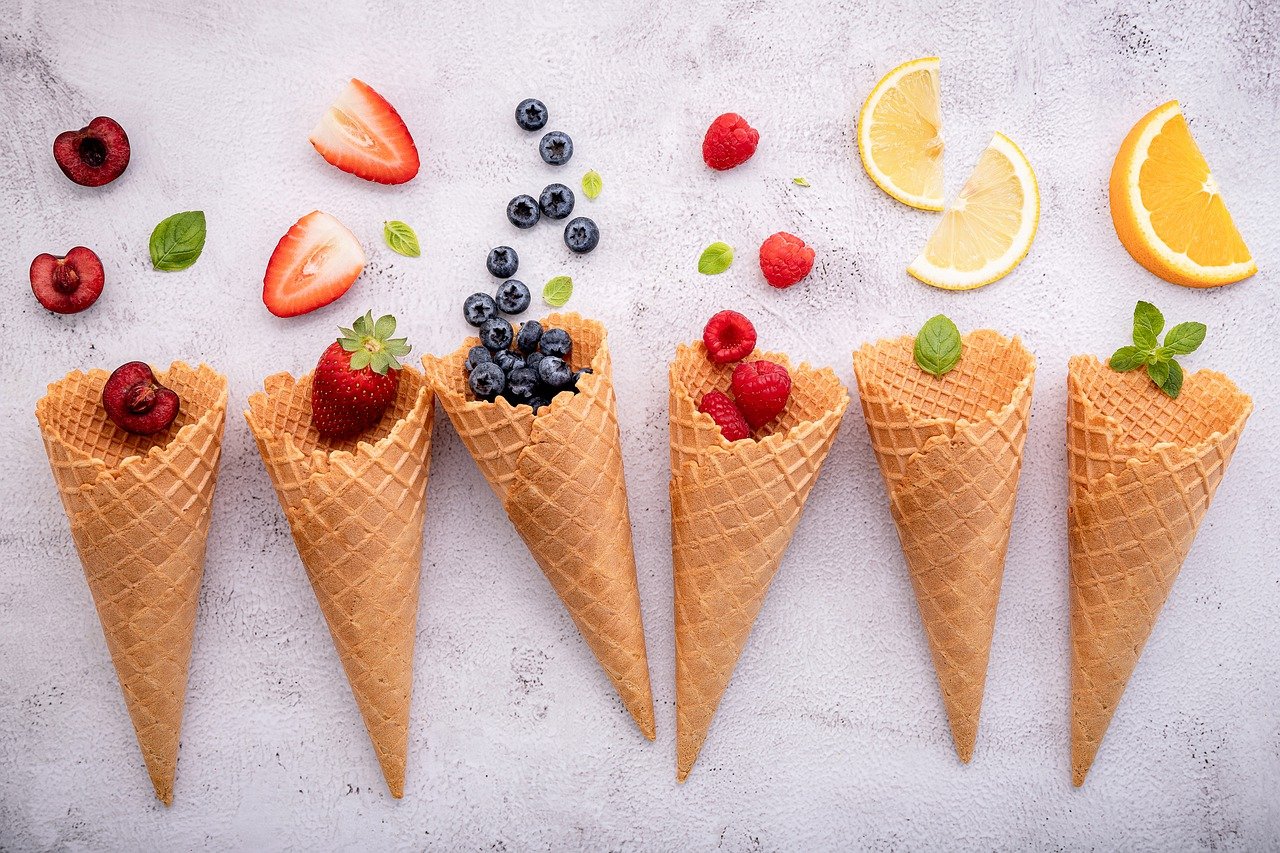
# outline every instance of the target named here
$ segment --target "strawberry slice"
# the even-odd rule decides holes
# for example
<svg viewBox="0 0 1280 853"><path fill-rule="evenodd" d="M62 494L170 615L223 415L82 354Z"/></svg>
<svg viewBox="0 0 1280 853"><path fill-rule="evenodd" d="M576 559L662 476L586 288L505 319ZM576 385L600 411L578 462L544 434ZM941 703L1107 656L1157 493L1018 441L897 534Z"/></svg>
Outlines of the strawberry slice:
<svg viewBox="0 0 1280 853"><path fill-rule="evenodd" d="M359 241L343 224L333 217L320 211L313 211L298 220L280 240L271 256L264 278L263 301L270 312L279 317L290 317L304 314L329 304L345 294L363 270L366 259Z"/></svg>
<svg viewBox="0 0 1280 853"><path fill-rule="evenodd" d="M325 113L309 138L316 150L333 166L367 180L385 184L399 184L407 182L417 174L420 164L418 153L410 133L394 107L364 82L353 78L348 86Z"/></svg>

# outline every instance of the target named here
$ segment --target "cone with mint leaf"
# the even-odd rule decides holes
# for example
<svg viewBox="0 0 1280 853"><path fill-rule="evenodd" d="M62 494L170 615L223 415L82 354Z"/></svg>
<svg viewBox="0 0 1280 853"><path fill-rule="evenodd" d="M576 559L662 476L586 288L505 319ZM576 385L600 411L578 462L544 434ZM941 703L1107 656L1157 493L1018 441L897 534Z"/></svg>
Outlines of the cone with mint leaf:
<svg viewBox="0 0 1280 853"><path fill-rule="evenodd" d="M251 395L246 415L323 613L393 797L403 796L422 543L434 408L433 392L420 373L398 361L410 351L405 338L393 338L396 322L390 315L375 320L368 312L326 349L313 372L296 379L286 372L267 377L264 391Z"/></svg>
<svg viewBox="0 0 1280 853"><path fill-rule="evenodd" d="M940 315L929 320L917 335L865 345L854 354L854 365L869 437L880 467L935 666L957 753L963 762L969 762L975 744L1034 383L1035 358L1016 338L1010 340L988 329L962 335L949 319Z"/></svg>
<svg viewBox="0 0 1280 853"><path fill-rule="evenodd" d="M1159 340L1165 319L1153 305L1139 301L1134 314L1133 344L1119 349L1106 366L1093 356L1074 356L1069 363L1067 441L1069 472L1068 514L1072 667L1072 773L1075 786L1083 784L1144 646L1229 463L1253 404L1225 375L1204 368L1187 376L1174 358L1195 351L1206 337L1203 323L1181 323Z"/></svg>

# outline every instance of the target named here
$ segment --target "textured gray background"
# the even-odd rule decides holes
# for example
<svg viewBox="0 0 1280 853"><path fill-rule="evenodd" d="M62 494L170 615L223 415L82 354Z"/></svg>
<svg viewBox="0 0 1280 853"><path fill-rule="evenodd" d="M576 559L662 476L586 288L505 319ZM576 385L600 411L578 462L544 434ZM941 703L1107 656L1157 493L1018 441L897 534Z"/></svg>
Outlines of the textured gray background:
<svg viewBox="0 0 1280 853"><path fill-rule="evenodd" d="M955 3L727 2L637 9L623 2L524 4L517 22L497 4L352 3L203 2L5 3L0 4L0 252L8 296L0 302L0 447L0 849L440 847L465 849L1184 848L1276 849L1280 842L1280 590L1273 442L1279 429L1273 350L1280 248L1276 2L1186 3ZM369 308L397 313L419 352L451 350L462 334L460 299L492 284L482 265L488 247L505 241L519 248L525 281L572 273L579 287L570 306L610 324L659 729L655 745L638 734L446 421L438 428L431 479L407 797L390 800L317 607L240 411L266 373L308 369L336 327ZM753 315L766 344L852 375L849 352L863 341L913 330L933 312L1022 335L1040 360L1033 416L976 757L967 768L957 762L900 553L859 413L852 408L689 783L674 783L673 653L666 461L666 358L723 306ZM1124 341L1136 298L1209 325L1208 343L1185 363L1222 369L1256 397L1257 409L1083 791L1069 787L1063 373L1072 352L1108 353ZM72 369L134 360L204 359L230 375L232 402L201 601L174 807L154 801L31 415L45 384ZM975 293L947 294L916 283L903 270L937 222L876 190L857 164L853 116L877 78L902 60L941 54L949 195L958 188L992 130L1007 132L1027 153L1039 175L1044 213L1031 255L1011 277ZM1109 223L1105 183L1118 142L1141 114L1177 96L1263 272L1220 292L1193 292L1153 279L1126 256ZM363 241L371 262L351 293L335 306L295 320L274 320L259 303L262 269L277 239L295 218L317 206L341 218ZM421 176L405 187L374 187L326 166L305 141L313 122L351 74L385 92L406 119L425 159ZM507 199L591 168L604 175L604 195L579 207L599 220L604 238L594 255L570 258L551 226L517 234L503 218ZM83 243L99 250L109 272L106 294L92 311L69 319L45 313L29 295L25 272L33 255ZM53 136L100 113L120 119L134 143L125 177L97 191L71 185L48 153ZM162 216L195 207L208 213L209 244L194 269L165 275L148 268L147 237ZM815 245L819 261L808 281L785 293L764 286L753 257L761 239L788 229ZM764 140L747 167L715 175L699 159L706 123L727 109L747 115ZM568 168L547 168L510 117L516 101L538 95L577 146ZM423 259L398 258L379 239L385 218L407 219L423 237ZM694 272L699 249L718 238L738 248L739 264L715 279Z"/></svg>

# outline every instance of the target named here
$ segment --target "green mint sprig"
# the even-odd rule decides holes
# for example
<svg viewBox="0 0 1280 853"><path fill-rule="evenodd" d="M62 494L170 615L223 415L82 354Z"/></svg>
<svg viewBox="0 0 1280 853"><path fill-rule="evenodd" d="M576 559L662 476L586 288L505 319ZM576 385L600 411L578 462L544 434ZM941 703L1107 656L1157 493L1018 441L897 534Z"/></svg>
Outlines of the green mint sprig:
<svg viewBox="0 0 1280 853"><path fill-rule="evenodd" d="M916 362L921 369L935 376L941 377L954 368L960 359L963 347L962 338L954 322L942 314L935 316L926 322L916 337L913 354Z"/></svg>
<svg viewBox="0 0 1280 853"><path fill-rule="evenodd" d="M1178 398L1184 379L1184 372L1174 356L1186 355L1198 349L1205 339L1207 328L1204 323L1186 322L1174 326L1165 335L1163 345L1158 338L1166 323L1162 314L1152 303L1138 301L1134 312L1133 345L1119 348L1109 359L1109 367L1119 372L1127 372L1145 366L1148 376L1157 387L1171 398Z"/></svg>

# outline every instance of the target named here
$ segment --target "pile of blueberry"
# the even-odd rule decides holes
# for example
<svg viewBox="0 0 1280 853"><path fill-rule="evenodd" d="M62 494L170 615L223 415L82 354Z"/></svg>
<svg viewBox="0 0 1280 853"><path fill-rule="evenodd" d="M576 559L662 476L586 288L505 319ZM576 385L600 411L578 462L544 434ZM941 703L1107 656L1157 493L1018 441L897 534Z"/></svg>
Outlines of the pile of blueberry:
<svg viewBox="0 0 1280 853"><path fill-rule="evenodd" d="M509 320L499 314L520 314L530 306L529 290L518 281L507 281L500 288L496 298L483 293L472 294L464 303L464 317L469 324L478 328L481 344L471 348L464 364L472 393L479 399L492 402L501 396L513 405L530 405L536 415L560 391L576 392L579 375L591 372L590 368L575 372L569 363L573 344L569 334L561 329L544 329L537 320L522 322L517 334Z"/></svg>

